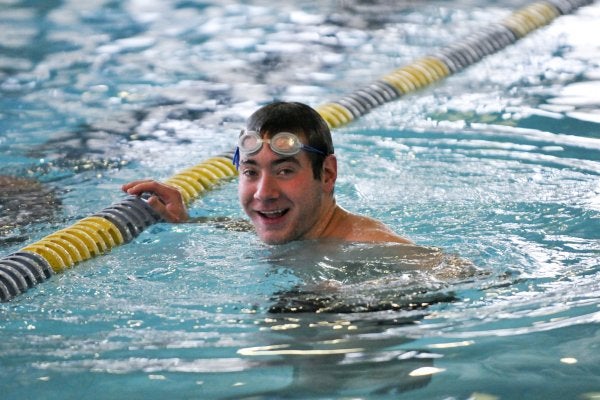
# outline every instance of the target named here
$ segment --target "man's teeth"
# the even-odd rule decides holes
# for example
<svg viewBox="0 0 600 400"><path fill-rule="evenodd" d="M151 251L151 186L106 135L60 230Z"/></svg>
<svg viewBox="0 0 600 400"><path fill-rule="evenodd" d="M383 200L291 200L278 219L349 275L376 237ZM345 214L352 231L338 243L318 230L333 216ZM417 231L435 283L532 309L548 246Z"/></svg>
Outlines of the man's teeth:
<svg viewBox="0 0 600 400"><path fill-rule="evenodd" d="M285 210L276 210L272 211L263 211L260 213L269 218L274 218L283 215L284 211Z"/></svg>

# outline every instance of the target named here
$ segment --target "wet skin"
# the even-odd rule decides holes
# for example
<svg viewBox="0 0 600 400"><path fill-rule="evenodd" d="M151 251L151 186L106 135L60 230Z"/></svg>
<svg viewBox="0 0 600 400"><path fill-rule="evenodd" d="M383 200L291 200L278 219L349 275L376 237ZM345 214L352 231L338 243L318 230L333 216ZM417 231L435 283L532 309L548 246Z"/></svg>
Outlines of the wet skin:
<svg viewBox="0 0 600 400"><path fill-rule="evenodd" d="M257 154L241 158L238 193L242 208L250 218L260 238L268 244L278 244L300 239L311 239L321 236L327 222L331 219L335 206L332 194L337 174L336 158L330 155L325 161L321 180L314 179L312 169L308 155L303 150L293 156L282 156L275 153L268 146L264 146Z"/></svg>

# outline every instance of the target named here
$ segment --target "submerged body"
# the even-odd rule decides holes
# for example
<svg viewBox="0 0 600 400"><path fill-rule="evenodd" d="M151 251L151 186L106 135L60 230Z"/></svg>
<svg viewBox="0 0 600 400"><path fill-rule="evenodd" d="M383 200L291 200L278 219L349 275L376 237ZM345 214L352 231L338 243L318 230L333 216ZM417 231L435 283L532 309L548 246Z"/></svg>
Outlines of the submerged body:
<svg viewBox="0 0 600 400"><path fill-rule="evenodd" d="M296 241L287 245L271 247L269 261L274 267L288 270L302 282L290 290L277 293L274 304L270 308L270 312L284 313L295 312L328 312L339 313L425 308L434 303L454 301L453 288L458 284L470 284L481 272L470 262L453 254L447 254L438 248L402 243L370 243L335 240Z"/></svg>
<svg viewBox="0 0 600 400"><path fill-rule="evenodd" d="M33 179L28 178L0 175L0 245L16 242L26 241L27 236L19 234L20 228L35 222L44 222L49 221L60 207L61 201L57 193L51 188Z"/></svg>

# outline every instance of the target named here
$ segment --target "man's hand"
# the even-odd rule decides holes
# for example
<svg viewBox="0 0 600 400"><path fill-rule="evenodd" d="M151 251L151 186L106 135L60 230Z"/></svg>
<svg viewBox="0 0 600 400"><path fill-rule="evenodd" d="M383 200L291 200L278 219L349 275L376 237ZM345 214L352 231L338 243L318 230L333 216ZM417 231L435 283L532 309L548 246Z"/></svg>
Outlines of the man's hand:
<svg viewBox="0 0 600 400"><path fill-rule="evenodd" d="M177 188L152 180L139 180L124 184L121 189L129 194L139 196L146 192L151 195L147 200L149 205L165 220L169 222L184 222L188 220L188 213L181 194Z"/></svg>

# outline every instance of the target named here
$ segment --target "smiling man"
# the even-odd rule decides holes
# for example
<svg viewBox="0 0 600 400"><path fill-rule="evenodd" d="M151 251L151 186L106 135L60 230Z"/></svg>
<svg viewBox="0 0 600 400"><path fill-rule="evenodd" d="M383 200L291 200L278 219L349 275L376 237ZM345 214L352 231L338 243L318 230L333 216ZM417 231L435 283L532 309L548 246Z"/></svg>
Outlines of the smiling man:
<svg viewBox="0 0 600 400"><path fill-rule="evenodd" d="M326 123L315 110L302 103L276 102L260 108L248 119L246 127L240 135L234 161L239 171L239 201L251 221L260 239L269 244L281 244L296 240L333 239L360 242L375 242L412 243L408 240L399 236L381 222L371 218L351 213L339 206L334 198L334 189L337 176L337 162L329 129ZM148 191L153 194L149 199L149 204L168 222L182 222L188 220L188 214L180 193L176 188L151 180L130 182L122 187L128 194L139 195Z"/></svg>

